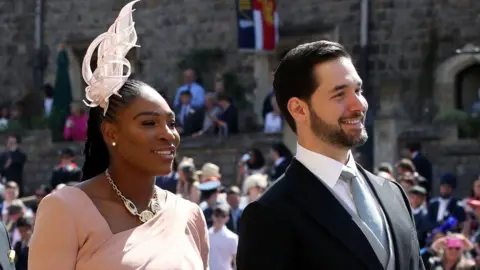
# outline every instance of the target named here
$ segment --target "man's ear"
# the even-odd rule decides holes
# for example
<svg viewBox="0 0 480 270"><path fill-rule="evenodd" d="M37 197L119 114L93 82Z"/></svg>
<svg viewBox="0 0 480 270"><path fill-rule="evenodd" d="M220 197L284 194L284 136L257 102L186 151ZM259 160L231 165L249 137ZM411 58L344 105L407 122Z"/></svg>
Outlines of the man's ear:
<svg viewBox="0 0 480 270"><path fill-rule="evenodd" d="M289 112L296 122L304 122L307 120L308 116L308 104L304 101L298 98L294 97L288 100L287 104L287 108Z"/></svg>

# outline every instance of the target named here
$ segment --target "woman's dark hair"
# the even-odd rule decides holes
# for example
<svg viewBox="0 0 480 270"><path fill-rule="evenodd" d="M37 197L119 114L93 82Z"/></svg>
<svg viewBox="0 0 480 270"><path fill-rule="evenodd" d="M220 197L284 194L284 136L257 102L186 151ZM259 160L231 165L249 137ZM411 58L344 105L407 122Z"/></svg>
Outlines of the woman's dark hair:
<svg viewBox="0 0 480 270"><path fill-rule="evenodd" d="M280 142L274 142L271 147L273 151L277 152L280 157L284 157L287 162L289 162L292 160L293 156L293 155L286 145L284 143Z"/></svg>
<svg viewBox="0 0 480 270"><path fill-rule="evenodd" d="M249 169L254 170L260 169L260 168L264 167L265 163L265 159L262 153L259 149L255 148L252 148L250 151L253 156L253 158L252 156L248 162L247 160L247 165Z"/></svg>
<svg viewBox="0 0 480 270"><path fill-rule="evenodd" d="M82 170L83 174L82 180L88 180L104 172L108 168L109 162L109 153L101 131L101 125L103 121L116 121L116 114L123 108L127 106L140 95L142 87L150 87L145 83L140 81L128 79L118 93L121 96L113 95L109 98L109 105L105 116L103 115L104 111L102 107L96 107L90 108L87 126L87 138L84 150L85 162Z"/></svg>

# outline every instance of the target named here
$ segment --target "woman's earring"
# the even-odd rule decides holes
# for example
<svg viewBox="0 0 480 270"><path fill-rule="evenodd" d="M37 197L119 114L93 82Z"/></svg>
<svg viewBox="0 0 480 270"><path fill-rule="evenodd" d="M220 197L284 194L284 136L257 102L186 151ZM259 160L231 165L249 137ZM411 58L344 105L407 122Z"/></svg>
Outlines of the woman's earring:
<svg viewBox="0 0 480 270"><path fill-rule="evenodd" d="M116 142L112 142L112 146L116 146Z"/></svg>

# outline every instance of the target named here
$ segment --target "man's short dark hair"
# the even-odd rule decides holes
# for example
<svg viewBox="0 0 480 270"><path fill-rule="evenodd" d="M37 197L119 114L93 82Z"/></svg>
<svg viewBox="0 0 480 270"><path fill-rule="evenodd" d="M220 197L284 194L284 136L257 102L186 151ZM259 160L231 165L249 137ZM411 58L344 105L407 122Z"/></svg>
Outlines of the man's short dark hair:
<svg viewBox="0 0 480 270"><path fill-rule="evenodd" d="M229 95L226 93L218 93L217 96L217 101L230 101Z"/></svg>
<svg viewBox="0 0 480 270"><path fill-rule="evenodd" d="M275 96L280 110L285 119L294 132L296 133L295 121L288 111L287 103L293 96L305 101L309 101L316 88L318 87L319 83L315 78L313 72L314 67L319 64L343 57L351 58L343 46L335 42L327 41L319 41L300 45L289 51L281 61L274 75L274 80L273 84Z"/></svg>
<svg viewBox="0 0 480 270"><path fill-rule="evenodd" d="M192 97L192 93L191 92L187 90L188 91L184 91L180 93L180 96L187 96Z"/></svg>
<svg viewBox="0 0 480 270"><path fill-rule="evenodd" d="M421 143L419 142L409 142L408 144L407 142L406 148L411 152L417 152L421 151Z"/></svg>

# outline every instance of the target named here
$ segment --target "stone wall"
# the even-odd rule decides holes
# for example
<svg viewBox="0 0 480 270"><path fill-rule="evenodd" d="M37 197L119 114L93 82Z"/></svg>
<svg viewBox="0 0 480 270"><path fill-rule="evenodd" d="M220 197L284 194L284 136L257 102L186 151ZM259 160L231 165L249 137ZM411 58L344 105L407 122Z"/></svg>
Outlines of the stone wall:
<svg viewBox="0 0 480 270"><path fill-rule="evenodd" d="M0 75L0 106L12 101L17 100L31 90L33 75L32 60L34 52L34 9L35 1L27 0L16 0L14 1L0 1Z"/></svg>
<svg viewBox="0 0 480 270"><path fill-rule="evenodd" d="M214 138L183 139L177 155L178 160L185 156L194 158L197 169L200 169L203 164L207 162L211 162L218 165L221 169L222 177L223 182L228 185L235 183L238 168L237 163L242 155L247 152L250 147L257 147L267 156L270 145L275 141L281 140L281 136L277 135L254 134L243 134L234 136L221 140ZM77 161L79 165L83 164L83 158L80 153L83 151L84 143L51 143L50 135L49 131L34 131L28 133L23 137L22 150L27 154L28 158L24 171L25 192L29 194L33 193L36 188L42 184L48 184L51 176L51 172L53 168L59 161L59 155L60 150L66 147L70 147L78 154ZM7 137L7 134L0 134L0 142L5 142ZM0 153L4 151L4 144L0 143Z"/></svg>

